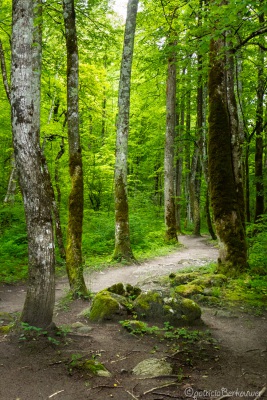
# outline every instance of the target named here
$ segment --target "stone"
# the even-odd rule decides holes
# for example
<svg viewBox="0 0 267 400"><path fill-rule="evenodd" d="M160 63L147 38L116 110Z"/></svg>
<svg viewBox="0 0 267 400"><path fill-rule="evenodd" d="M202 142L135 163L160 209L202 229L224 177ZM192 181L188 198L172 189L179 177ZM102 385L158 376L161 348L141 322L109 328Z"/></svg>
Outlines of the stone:
<svg viewBox="0 0 267 400"><path fill-rule="evenodd" d="M164 359L151 358L142 361L138 364L136 365L132 371L133 374L139 376L148 376L153 377L171 375L173 370L171 364L169 363Z"/></svg>
<svg viewBox="0 0 267 400"><path fill-rule="evenodd" d="M122 296L112 293L106 290L98 292L94 298L91 307L84 310L78 316L83 316L90 319L90 321L95 322L100 322L108 320L112 320L127 314L126 305L126 299Z"/></svg>
<svg viewBox="0 0 267 400"><path fill-rule="evenodd" d="M153 291L149 291L146 293L142 293L133 303L135 311L139 319L144 319L163 322L169 322L177 326L184 324L191 324L201 318L201 309L197 303L190 299L184 298L176 293L174 295L167 297L163 297L157 292Z"/></svg>

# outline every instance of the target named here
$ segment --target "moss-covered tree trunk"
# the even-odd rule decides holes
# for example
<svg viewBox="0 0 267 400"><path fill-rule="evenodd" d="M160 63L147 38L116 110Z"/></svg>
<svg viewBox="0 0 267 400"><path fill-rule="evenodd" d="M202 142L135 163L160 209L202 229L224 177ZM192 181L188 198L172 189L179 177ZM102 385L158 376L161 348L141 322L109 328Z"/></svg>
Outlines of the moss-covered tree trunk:
<svg viewBox="0 0 267 400"><path fill-rule="evenodd" d="M175 176L174 171L175 140L176 116L176 58L174 54L174 50L170 50L173 54L169 57L168 62L167 84L166 97L166 128L165 143L164 166L164 208L165 214L166 236L166 241L178 240L175 207L175 189L174 180ZM175 44L170 43L170 48Z"/></svg>
<svg viewBox="0 0 267 400"><path fill-rule="evenodd" d="M54 250L54 244L49 176L45 172L45 160L42 154L40 144L40 88L41 66L41 23L42 11L41 0L18 0L13 2L12 15L13 24L12 37L11 105L13 138L15 159L24 205L27 226L29 274L27 292L22 314L21 320L30 325L46 329L51 326L55 299L54 267L55 263Z"/></svg>
<svg viewBox="0 0 267 400"><path fill-rule="evenodd" d="M264 193L263 170L263 119L264 95L266 88L266 79L264 74L265 56L263 49L265 45L264 37L260 37L260 41L262 46L259 46L258 53L258 67L257 65L258 72L257 95L256 120L255 133L256 137L255 160L255 187L256 191L255 212L254 221L257 222L259 218L264 212ZM265 26L264 25L265 18L263 12L259 16L259 22L261 26ZM259 1L263 4L263 0Z"/></svg>
<svg viewBox="0 0 267 400"><path fill-rule="evenodd" d="M78 70L79 62L74 4L74 0L63 0L63 12L65 29L67 56L67 116L68 130L69 152L69 169L71 181L71 190L69 195L67 240L66 257L66 265L70 287L74 297L83 297L88 294L83 275L82 242L83 212L83 176L82 159L79 129L79 109L78 105L79 101L78 94L79 89Z"/></svg>
<svg viewBox="0 0 267 400"><path fill-rule="evenodd" d="M127 15L125 29L123 51L121 65L118 104L118 115L117 126L116 149L115 178L115 247L113 255L113 259L120 261L124 260L129 261L135 261L131 246L130 237L128 202L127 187L127 170L128 148L129 124L130 98L131 75L135 33L136 23L136 18L138 6L138 0L128 0Z"/></svg>
<svg viewBox="0 0 267 400"><path fill-rule="evenodd" d="M220 241L219 257L219 269L230 275L237 275L247 268L247 251L245 233L241 217L236 191L236 186L232 154L230 116L228 108L225 45L225 41L223 37L216 39L211 39L210 48L209 92L209 140L208 144L209 172L211 196L211 202L213 210L216 230Z"/></svg>

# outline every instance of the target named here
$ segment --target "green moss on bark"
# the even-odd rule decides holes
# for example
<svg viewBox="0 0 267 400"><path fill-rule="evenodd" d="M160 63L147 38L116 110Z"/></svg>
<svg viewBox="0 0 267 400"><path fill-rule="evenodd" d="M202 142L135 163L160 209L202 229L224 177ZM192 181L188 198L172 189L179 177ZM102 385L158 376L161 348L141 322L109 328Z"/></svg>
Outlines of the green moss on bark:
<svg viewBox="0 0 267 400"><path fill-rule="evenodd" d="M219 271L229 275L238 274L247 268L247 251L245 235L240 213L236 191L236 186L233 167L230 122L227 106L227 94L225 82L226 61L222 53L224 50L224 44L222 39L211 40L210 53L210 60L211 66L209 74L209 140L208 147L211 200L214 216L216 230L222 245L220 249Z"/></svg>
<svg viewBox="0 0 267 400"><path fill-rule="evenodd" d="M82 235L83 213L83 180L82 161L80 152L70 156L70 161L69 165L71 180L71 191L69 197L69 213L67 237L66 260L66 266L70 287L74 297L88 297L88 292L85 283L83 275L82 248Z"/></svg>

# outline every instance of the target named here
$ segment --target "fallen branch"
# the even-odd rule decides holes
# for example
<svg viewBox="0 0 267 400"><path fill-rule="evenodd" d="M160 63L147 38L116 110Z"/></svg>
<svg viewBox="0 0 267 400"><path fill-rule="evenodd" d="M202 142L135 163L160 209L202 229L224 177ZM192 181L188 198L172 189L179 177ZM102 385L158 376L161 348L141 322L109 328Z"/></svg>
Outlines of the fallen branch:
<svg viewBox="0 0 267 400"><path fill-rule="evenodd" d="M58 394L64 392L64 390L59 390L61 391L58 391L53 394L48 397L51 398L52 398Z"/></svg>
<svg viewBox="0 0 267 400"><path fill-rule="evenodd" d="M176 382L171 382L157 387L153 387L155 388L150 389L143 393L143 395L145 395L149 393L154 392L156 390L160 389L174 385L178 385L178 382L174 381Z"/></svg>
<svg viewBox="0 0 267 400"><path fill-rule="evenodd" d="M259 393L254 400L258 400L265 392L267 388L265 387L267 386L263 387Z"/></svg>

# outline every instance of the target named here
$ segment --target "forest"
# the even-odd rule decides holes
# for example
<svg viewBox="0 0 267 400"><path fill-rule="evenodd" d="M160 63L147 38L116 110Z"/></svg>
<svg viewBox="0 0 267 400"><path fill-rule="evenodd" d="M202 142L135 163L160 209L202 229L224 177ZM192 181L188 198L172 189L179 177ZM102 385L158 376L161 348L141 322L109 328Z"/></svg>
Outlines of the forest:
<svg viewBox="0 0 267 400"><path fill-rule="evenodd" d="M219 245L218 271L235 278L246 272L260 280L266 279L267 261L267 222L266 218L267 184L267 56L266 25L267 3L263 0L129 0L126 19L115 13L112 0L66 0L60 1L32 0L0 0L0 51L2 78L0 89L1 108L0 125L0 245L1 259L0 282L11 283L28 279L28 290L21 321L46 328L51 323L54 304L55 272L66 271L74 298L88 296L82 271L106 265L135 263L145 258L168 253L179 246L179 234L190 234L196 236L207 235Z"/></svg>

